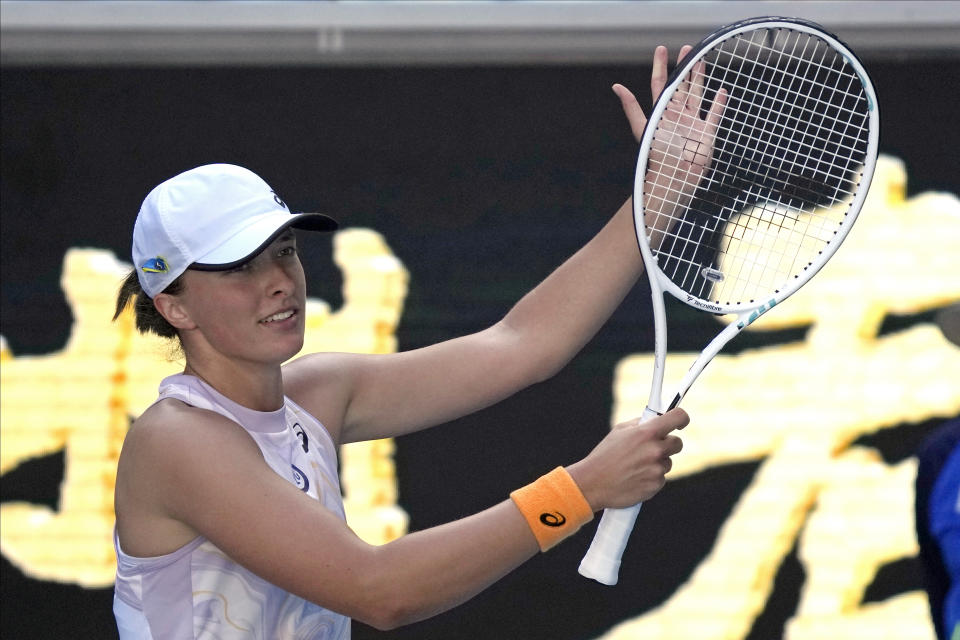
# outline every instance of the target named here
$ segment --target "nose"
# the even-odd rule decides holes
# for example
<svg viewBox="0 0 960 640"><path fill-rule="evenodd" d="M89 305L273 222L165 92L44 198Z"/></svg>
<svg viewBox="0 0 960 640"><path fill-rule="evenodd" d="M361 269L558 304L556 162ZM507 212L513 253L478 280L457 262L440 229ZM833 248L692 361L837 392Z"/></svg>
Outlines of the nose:
<svg viewBox="0 0 960 640"><path fill-rule="evenodd" d="M268 279L266 289L269 296L273 297L278 296L283 297L291 295L294 292L296 285L293 275L281 264L274 262L268 272Z"/></svg>

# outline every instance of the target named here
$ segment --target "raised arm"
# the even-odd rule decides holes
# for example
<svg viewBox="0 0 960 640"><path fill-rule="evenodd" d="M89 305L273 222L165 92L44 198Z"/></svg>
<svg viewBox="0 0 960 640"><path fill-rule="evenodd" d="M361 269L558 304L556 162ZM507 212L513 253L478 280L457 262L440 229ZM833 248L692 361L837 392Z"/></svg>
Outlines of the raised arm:
<svg viewBox="0 0 960 640"><path fill-rule="evenodd" d="M417 350L386 355L314 354L285 365L284 376L285 393L317 416L340 442L345 442L394 436L448 421L490 405L556 373L580 350L611 314L642 273L642 263L634 236L631 203L629 199L606 226L587 244L521 299L501 321L486 330Z"/></svg>
<svg viewBox="0 0 960 640"><path fill-rule="evenodd" d="M362 356L343 354L315 354L286 365L284 377L286 393L319 417L338 440L343 442L394 436L445 422L493 404L525 387L554 375L591 339L624 298L644 270L634 234L632 199L628 199L596 236L518 302L501 321L484 331L418 350L386 356ZM632 93L621 85L613 86L636 139L641 136L647 120ZM662 91L667 75L667 50L657 47L650 84L655 97ZM688 161L676 170L694 172ZM688 183L693 188L699 180L699 172ZM698 110L691 103L690 114Z"/></svg>

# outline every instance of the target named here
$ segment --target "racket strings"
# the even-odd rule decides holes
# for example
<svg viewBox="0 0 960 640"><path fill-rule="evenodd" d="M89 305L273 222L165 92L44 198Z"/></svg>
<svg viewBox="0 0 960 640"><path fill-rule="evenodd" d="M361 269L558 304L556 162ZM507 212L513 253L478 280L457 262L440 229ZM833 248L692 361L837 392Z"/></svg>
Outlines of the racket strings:
<svg viewBox="0 0 960 640"><path fill-rule="evenodd" d="M784 254L790 252L791 244L789 236L799 219L789 215L780 216L781 222L777 222L777 211L783 208L782 197L772 206L762 205L758 216L746 216L749 224L741 225L739 219L734 223L732 236L723 242L725 252L729 251L732 239L738 238L743 242L747 237L751 226L754 232L750 235L753 245L759 237L760 250L753 259L747 256L735 263L738 269L732 280L735 286L757 281L759 271L774 279L781 279L789 275L782 269ZM791 92L800 93L794 89L798 78L794 73L786 87L781 80L776 84L772 80L764 84L767 90L760 101L764 109L772 108L774 99L769 92L776 87L778 94L790 97ZM768 157L774 152L786 152L781 143L775 136L768 136L765 145L750 156L734 153L733 158L745 157L756 163L757 155ZM761 261L760 257L777 239L787 237L786 250L777 257L776 263ZM744 200L741 204L745 207L748 200L760 195L754 193L757 182L770 185L772 164L766 162L766 172L758 181L756 177L744 192ZM763 126L768 120L748 112L749 136L756 135L757 131L763 131ZM770 191L783 194L783 188L793 176L805 173L786 168L787 175L779 177L780 185L775 181ZM776 112L776 118L773 122L773 131L780 127L789 127L781 121L787 112L783 110ZM777 74L781 61L778 56L778 64L771 67L762 63L758 67L765 73ZM806 99L801 107L801 116L790 116L800 122L811 120L801 118L807 107ZM741 67L734 76L738 81L746 59L741 56ZM800 153L804 160L804 170L811 155ZM702 282L697 292L701 295L705 292L706 287ZM755 97L745 94L752 104L758 102ZM783 223L790 220L794 223L789 227ZM792 126L794 134L800 129L796 126ZM810 44L807 39L803 51ZM737 168L744 171L742 163ZM766 230L763 223L766 219ZM822 93L823 85L819 87Z"/></svg>
<svg viewBox="0 0 960 640"><path fill-rule="evenodd" d="M789 70L781 71L783 63L783 51L778 51L775 64L757 63L754 67L768 80L760 85L767 90L761 95L751 91L748 83L743 100L760 108L748 110L744 130L749 139L769 132L765 143L749 156L741 155L765 169L763 175L755 174L745 193L745 200L759 199L759 185L767 185L771 193L778 193L777 200L758 203L753 212L747 209L746 224L735 223L733 237L756 247L759 243L759 249L732 264L738 269L732 280L735 286L759 281L768 286L769 282L762 279L765 273L768 279L780 280L788 275L782 267L785 255L798 250L799 246L791 241L790 236L799 221L799 217L786 214L777 215L784 210L783 198L784 188L797 174L803 175L813 154L800 152L795 157L802 158L803 164L800 172L780 166L780 176L772 175L774 154L787 154L790 149L784 148L782 135L800 133L809 134L809 128L797 125L815 121L809 117L812 89L820 92L813 100L813 109L817 107L826 85L821 82L799 82L810 86L804 92L796 88L800 78ZM776 108L777 104L796 99L802 94L804 98L798 113ZM787 238L784 251L771 260L770 251L778 238ZM733 80L740 82L740 72L748 60L742 57L741 66ZM803 50L805 56L810 40L806 39ZM823 56L819 63L814 63L812 68L822 67ZM742 171L746 170L742 163L737 167ZM731 243L725 242L728 252ZM789 79L789 84L784 84L784 78ZM772 121L769 113L776 114ZM796 38L794 48L800 42ZM792 225L784 224L789 219Z"/></svg>
<svg viewBox="0 0 960 640"><path fill-rule="evenodd" d="M837 74L835 68L814 63L810 66L824 70L832 81L806 76L801 77L798 73L783 69L783 65L772 65L756 62L755 66L762 71L774 74L790 75L792 80L802 80L802 85L807 91L772 84L768 85L768 89L775 86L787 96L795 100L812 100L808 91L813 88L828 89L838 97L844 96L844 91L838 89L835 82L839 76L846 75L851 78L849 74ZM836 114L833 118L838 118L845 114L847 118L861 115L856 107L839 104L832 100L824 100L815 97L812 101L814 107L830 110ZM724 69L733 72L734 78L726 77L722 80L731 84L738 84L737 78L746 78L748 82L756 77L756 73L745 73L740 70ZM860 98L860 93L847 92L845 96L856 101ZM741 56L733 56L746 63L747 59Z"/></svg>
<svg viewBox="0 0 960 640"><path fill-rule="evenodd" d="M786 152L790 150L784 143L790 141L786 137L786 133L798 133L810 135L809 126L814 124L821 130L813 133L819 138L823 138L822 126L817 119L809 117L816 114L815 110L807 105L812 101L814 106L833 104L817 97L798 91L793 91L787 86L787 96L791 93L798 97L802 96L804 101L800 106L800 114L786 116L786 110L778 111L778 118L772 121L773 128L782 126L791 131L782 131L777 135L770 136L765 143L767 148L780 152ZM865 114L858 113L861 123L853 134L849 134L850 141L845 144L841 142L837 144L837 152L833 153L832 163L846 160L856 151L865 152L864 136L868 131ZM748 144L757 136L745 135L745 131L736 131L730 127L721 125L719 129L720 134L736 134L738 138L732 141L732 152L741 156L752 149ZM727 112L731 119L739 119L743 124L745 129L765 121L752 112L742 109L737 106L727 106ZM798 123L806 123L808 128L800 129L798 125L789 126L780 124L780 118L787 118ZM812 85L822 90L828 87L826 83L816 83ZM797 155L811 160L814 155L797 152ZM756 99L747 94L750 104L757 104ZM801 78L794 73L791 77L791 83ZM848 74L847 81L852 82L855 76ZM745 76L741 71L735 71L738 76ZM765 102L770 99L768 94L763 96ZM834 117L828 121L837 122L838 118ZM845 122L849 128L851 124L849 119ZM767 83L767 88L772 87L774 83ZM859 140L859 148L855 146ZM720 81L726 81L726 77Z"/></svg>
<svg viewBox="0 0 960 640"><path fill-rule="evenodd" d="M645 183L646 223L650 240L656 230L660 241L654 252L660 268L679 288L699 298L721 304L747 303L768 292L774 292L805 270L843 224L846 211L859 190L859 174L866 159L869 133L868 101L860 78L841 55L814 35L782 29L767 29L729 38L703 56L706 72L700 74L701 64L679 84L663 116L672 126L658 128L653 138L662 156L657 163L649 162ZM727 89L727 102L713 142L683 113L692 98L698 101L701 114L708 112L721 87ZM663 203L657 207L650 206L655 198Z"/></svg>

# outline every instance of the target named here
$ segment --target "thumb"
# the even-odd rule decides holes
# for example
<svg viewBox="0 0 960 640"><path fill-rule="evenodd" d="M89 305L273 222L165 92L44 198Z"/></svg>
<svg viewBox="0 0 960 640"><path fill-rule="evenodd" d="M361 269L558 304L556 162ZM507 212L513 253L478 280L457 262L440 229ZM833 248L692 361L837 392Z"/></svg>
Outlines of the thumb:
<svg viewBox="0 0 960 640"><path fill-rule="evenodd" d="M623 111L627 118L634 136L638 143L641 140L643 132L647 122L647 118L633 93L621 84L613 84L612 89L615 94L620 100Z"/></svg>

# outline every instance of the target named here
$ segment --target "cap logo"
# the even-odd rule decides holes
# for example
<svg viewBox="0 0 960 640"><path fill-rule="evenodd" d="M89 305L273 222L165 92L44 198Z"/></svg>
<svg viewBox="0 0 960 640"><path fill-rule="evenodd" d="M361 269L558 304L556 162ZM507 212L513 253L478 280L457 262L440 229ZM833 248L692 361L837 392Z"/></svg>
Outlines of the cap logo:
<svg viewBox="0 0 960 640"><path fill-rule="evenodd" d="M141 270L147 273L167 273L169 270L166 260L162 257L158 256L159 257L152 258L148 260L141 266Z"/></svg>
<svg viewBox="0 0 960 640"><path fill-rule="evenodd" d="M288 208L286 204L275 192L271 191L271 192L276 203L285 209L289 209Z"/></svg>

